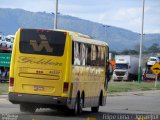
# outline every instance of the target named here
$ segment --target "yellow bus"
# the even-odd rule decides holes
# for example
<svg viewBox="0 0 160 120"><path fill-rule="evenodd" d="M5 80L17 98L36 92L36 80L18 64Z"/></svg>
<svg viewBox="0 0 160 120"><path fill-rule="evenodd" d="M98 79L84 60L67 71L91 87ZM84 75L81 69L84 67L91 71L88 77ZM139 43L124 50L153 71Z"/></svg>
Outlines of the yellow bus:
<svg viewBox="0 0 160 120"><path fill-rule="evenodd" d="M91 107L91 112L98 112L99 106L103 106L106 104L107 88L109 79L107 74L108 68L109 46L104 42L95 40L88 36L78 33L70 31L62 30L52 30L30 29L24 29L20 28L16 33L12 53L10 70L9 91L9 101L15 104L20 104L20 112L35 112L37 108L64 108L68 109L75 114L79 114L82 112L82 108Z"/></svg>

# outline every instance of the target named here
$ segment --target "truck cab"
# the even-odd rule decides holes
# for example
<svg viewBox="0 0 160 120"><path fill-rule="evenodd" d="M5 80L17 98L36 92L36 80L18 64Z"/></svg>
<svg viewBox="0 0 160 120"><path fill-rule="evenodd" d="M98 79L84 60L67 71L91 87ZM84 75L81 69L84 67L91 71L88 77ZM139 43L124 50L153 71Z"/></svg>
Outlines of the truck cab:
<svg viewBox="0 0 160 120"><path fill-rule="evenodd" d="M11 49L13 45L14 37L14 35L9 35L7 36L6 37L6 44L7 48L10 48Z"/></svg>
<svg viewBox="0 0 160 120"><path fill-rule="evenodd" d="M137 79L138 69L138 58L137 56L129 55L115 55L116 67L113 73L113 80L135 80Z"/></svg>
<svg viewBox="0 0 160 120"><path fill-rule="evenodd" d="M113 73L113 79L116 80L128 80L128 73L129 69L130 65L129 67L129 62L127 60L123 59L120 59L116 60L116 67Z"/></svg>
<svg viewBox="0 0 160 120"><path fill-rule="evenodd" d="M1 35L0 36L0 46L2 47L6 47L6 41L5 36Z"/></svg>

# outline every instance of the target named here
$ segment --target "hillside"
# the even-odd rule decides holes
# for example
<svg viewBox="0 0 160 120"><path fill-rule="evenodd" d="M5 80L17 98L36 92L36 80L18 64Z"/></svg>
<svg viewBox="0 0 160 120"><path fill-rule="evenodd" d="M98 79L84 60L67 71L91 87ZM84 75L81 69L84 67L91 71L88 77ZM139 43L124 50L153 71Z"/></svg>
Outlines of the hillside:
<svg viewBox="0 0 160 120"><path fill-rule="evenodd" d="M103 24L101 24L89 21L66 15L60 15L62 14L58 15L58 28L61 29L65 29L75 31L92 36L94 38L108 42L110 46L110 49L113 50L120 51L126 49L130 49L134 48L135 45L139 44L140 35L137 33L124 29L112 26L108 27L105 28ZM15 34L15 33L19 27L22 28L36 28L49 29L53 29L53 23L54 15L50 13L42 12L31 12L20 9L14 9L0 8L0 32L1 32L6 35L11 34ZM146 34L145 37L144 43L146 47L147 47L154 43L158 43L160 46L160 34Z"/></svg>

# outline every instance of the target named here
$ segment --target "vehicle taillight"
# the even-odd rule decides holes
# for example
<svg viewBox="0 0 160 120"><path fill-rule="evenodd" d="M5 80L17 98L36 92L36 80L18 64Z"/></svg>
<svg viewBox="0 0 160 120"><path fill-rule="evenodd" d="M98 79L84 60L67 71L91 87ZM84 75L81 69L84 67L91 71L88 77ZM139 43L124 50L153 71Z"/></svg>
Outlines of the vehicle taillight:
<svg viewBox="0 0 160 120"><path fill-rule="evenodd" d="M64 93L68 92L69 85L68 82L64 82L63 91Z"/></svg>
<svg viewBox="0 0 160 120"><path fill-rule="evenodd" d="M10 78L9 85L9 87L13 87L14 85L14 78Z"/></svg>

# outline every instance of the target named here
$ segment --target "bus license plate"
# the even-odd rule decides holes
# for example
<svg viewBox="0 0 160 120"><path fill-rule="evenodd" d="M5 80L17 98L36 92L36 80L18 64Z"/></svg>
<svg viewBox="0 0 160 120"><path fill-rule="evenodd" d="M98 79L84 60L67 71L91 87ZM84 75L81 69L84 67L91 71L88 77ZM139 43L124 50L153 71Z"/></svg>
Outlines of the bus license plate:
<svg viewBox="0 0 160 120"><path fill-rule="evenodd" d="M42 86L34 86L34 91L43 91L44 89L44 87Z"/></svg>

